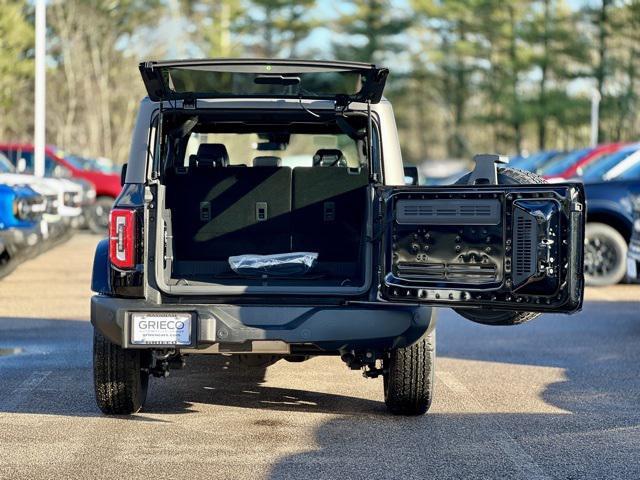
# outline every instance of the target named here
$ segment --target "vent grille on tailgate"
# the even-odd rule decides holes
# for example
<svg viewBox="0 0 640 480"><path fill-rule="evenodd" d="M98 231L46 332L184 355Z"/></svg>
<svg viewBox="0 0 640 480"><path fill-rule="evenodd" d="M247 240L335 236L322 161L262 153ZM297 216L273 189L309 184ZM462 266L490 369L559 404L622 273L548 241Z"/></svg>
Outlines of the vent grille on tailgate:
<svg viewBox="0 0 640 480"><path fill-rule="evenodd" d="M482 283L496 280L498 271L496 264L478 264L472 265L468 264L442 263L427 263L399 262L397 266L397 274L399 278L414 280L421 280L425 281L432 280L463 281L470 283Z"/></svg>
<svg viewBox="0 0 640 480"><path fill-rule="evenodd" d="M496 199L473 199L465 200L423 199L421 200L399 200L396 205L396 221L401 224L419 224L446 225L452 224L461 225L471 224L478 225L495 225L500 223L500 202Z"/></svg>
<svg viewBox="0 0 640 480"><path fill-rule="evenodd" d="M519 285L536 273L537 255L537 247L536 242L537 234L537 230L535 218L527 212L519 208L514 210L513 229L513 279L515 284Z"/></svg>
<svg viewBox="0 0 640 480"><path fill-rule="evenodd" d="M530 218L517 217L516 222L516 252L515 273L518 275L522 275L529 274L533 258L532 254L533 242L530 234L533 222Z"/></svg>

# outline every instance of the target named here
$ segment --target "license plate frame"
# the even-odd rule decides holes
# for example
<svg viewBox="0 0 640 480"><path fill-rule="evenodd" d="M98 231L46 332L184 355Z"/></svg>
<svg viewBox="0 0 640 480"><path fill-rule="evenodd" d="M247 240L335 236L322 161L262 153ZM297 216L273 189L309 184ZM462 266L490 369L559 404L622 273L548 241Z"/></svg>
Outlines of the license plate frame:
<svg viewBox="0 0 640 480"><path fill-rule="evenodd" d="M192 346L195 321L193 312L132 312L129 317L130 321L130 342L132 346L154 346L185 347Z"/></svg>

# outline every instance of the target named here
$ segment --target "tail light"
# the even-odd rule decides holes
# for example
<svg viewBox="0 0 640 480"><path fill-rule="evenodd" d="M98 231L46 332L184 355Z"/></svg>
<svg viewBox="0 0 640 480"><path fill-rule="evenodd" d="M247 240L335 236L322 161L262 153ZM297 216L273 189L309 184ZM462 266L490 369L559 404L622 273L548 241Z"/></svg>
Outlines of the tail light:
<svg viewBox="0 0 640 480"><path fill-rule="evenodd" d="M135 210L125 209L114 209L110 212L109 225L109 258L112 265L117 268L124 269L131 269L135 267L136 263L136 214Z"/></svg>

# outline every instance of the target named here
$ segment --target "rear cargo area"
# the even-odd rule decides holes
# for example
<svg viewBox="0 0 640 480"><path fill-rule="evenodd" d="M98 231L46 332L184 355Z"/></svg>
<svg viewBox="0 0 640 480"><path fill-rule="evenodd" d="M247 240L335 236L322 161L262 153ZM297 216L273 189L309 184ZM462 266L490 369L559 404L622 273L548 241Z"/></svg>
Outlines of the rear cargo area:
<svg viewBox="0 0 640 480"><path fill-rule="evenodd" d="M167 246L171 251L165 266L169 284L206 284L237 286L247 285L272 286L358 286L364 284L363 271L368 195L368 169L342 166L287 167L259 161L250 166L240 165L234 166L203 162L170 172L165 179L166 198L165 211ZM240 274L232 270L229 264L229 257L248 254L261 255L279 254L289 252L317 252L317 265L303 275L283 276Z"/></svg>

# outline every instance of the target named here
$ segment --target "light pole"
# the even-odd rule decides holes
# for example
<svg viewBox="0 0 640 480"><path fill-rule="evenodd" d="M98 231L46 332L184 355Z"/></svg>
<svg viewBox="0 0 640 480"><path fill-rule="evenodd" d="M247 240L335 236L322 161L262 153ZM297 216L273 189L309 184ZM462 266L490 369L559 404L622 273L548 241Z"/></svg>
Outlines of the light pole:
<svg viewBox="0 0 640 480"><path fill-rule="evenodd" d="M45 147L46 109L45 105L46 99L46 0L35 0L35 101L34 110L35 114L34 123L34 175L42 177L45 173Z"/></svg>

